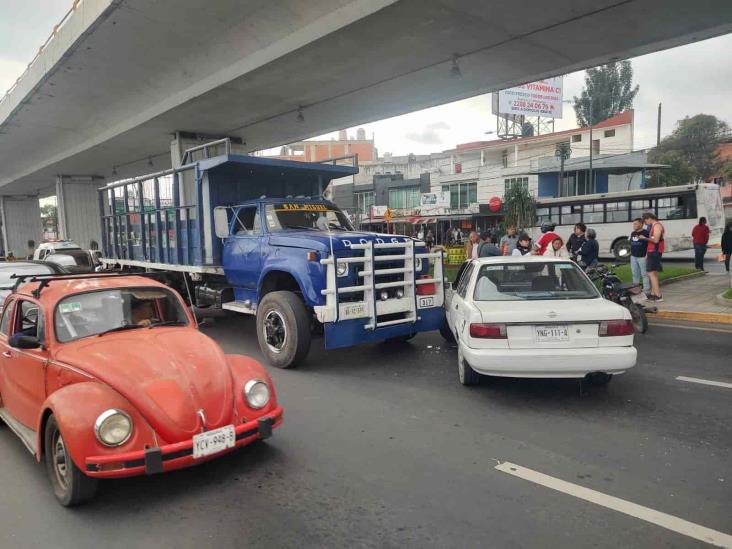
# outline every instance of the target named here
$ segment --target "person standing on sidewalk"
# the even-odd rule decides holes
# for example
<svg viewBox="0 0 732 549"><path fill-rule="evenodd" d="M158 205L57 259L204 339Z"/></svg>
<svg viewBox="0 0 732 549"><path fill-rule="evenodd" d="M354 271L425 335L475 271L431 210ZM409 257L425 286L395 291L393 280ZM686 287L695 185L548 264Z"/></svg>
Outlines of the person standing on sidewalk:
<svg viewBox="0 0 732 549"><path fill-rule="evenodd" d="M639 239L646 241L648 245L646 259L646 267L651 286L651 294L647 296L648 300L658 302L663 301L658 273L662 271L662 255L665 249L664 238L665 229L653 212L645 212L642 217L645 224L650 225L649 236L647 237L640 235Z"/></svg>
<svg viewBox="0 0 732 549"><path fill-rule="evenodd" d="M599 260L599 244L596 239L596 231L591 228L586 230L586 237L578 253L579 265L585 270L590 267L593 267L597 265Z"/></svg>
<svg viewBox="0 0 732 549"><path fill-rule="evenodd" d="M567 250L572 258L576 260L576 258L582 246L586 239L585 235L586 231L586 225L583 223L577 223L574 227L574 232L570 236L567 242Z"/></svg>
<svg viewBox="0 0 732 549"><path fill-rule="evenodd" d="M732 222L729 222L726 227L721 239L721 252L724 256L724 262L726 271L730 273L730 259L732 255Z"/></svg>
<svg viewBox="0 0 732 549"><path fill-rule="evenodd" d="M633 283L638 284L642 283L643 291L647 296L650 292L650 283L646 267L646 257L648 241L640 238L642 236L648 239L649 231L645 229L642 218L637 218L633 220L633 230L630 235L630 244L631 250L630 263Z"/></svg>
<svg viewBox="0 0 732 549"><path fill-rule="evenodd" d="M704 271L703 259L707 249L707 245L709 238L710 230L707 224L707 221L705 217L699 217L699 223L692 228L692 237L695 254L695 268Z"/></svg>
<svg viewBox="0 0 732 549"><path fill-rule="evenodd" d="M479 258L478 253L479 246L481 242L478 233L475 231L470 231L468 240L465 245L465 252L466 260L475 259Z"/></svg>
<svg viewBox="0 0 732 549"><path fill-rule="evenodd" d="M502 255L506 255L508 256L512 255L513 251L516 247L518 242L517 230L515 226L512 225L507 228L507 234L502 237L500 241L500 248Z"/></svg>

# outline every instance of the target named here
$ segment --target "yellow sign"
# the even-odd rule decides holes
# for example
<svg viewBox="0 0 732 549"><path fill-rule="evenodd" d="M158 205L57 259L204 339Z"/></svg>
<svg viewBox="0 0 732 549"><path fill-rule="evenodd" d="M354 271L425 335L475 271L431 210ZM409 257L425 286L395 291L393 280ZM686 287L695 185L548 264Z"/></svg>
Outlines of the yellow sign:
<svg viewBox="0 0 732 549"><path fill-rule="evenodd" d="M302 204L287 203L280 205L282 206L274 211L304 211L325 212L332 211L324 204Z"/></svg>
<svg viewBox="0 0 732 549"><path fill-rule="evenodd" d="M384 215L384 219L390 222L393 216L393 212L391 209L387 209Z"/></svg>

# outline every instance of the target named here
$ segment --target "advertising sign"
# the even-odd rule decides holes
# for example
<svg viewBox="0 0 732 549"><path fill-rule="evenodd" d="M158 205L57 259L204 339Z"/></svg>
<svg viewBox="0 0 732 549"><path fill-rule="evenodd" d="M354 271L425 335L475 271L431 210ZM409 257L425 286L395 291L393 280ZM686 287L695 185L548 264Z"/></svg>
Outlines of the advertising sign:
<svg viewBox="0 0 732 549"><path fill-rule="evenodd" d="M562 77L555 77L503 90L498 93L498 113L515 115L536 116L551 118L562 118Z"/></svg>
<svg viewBox="0 0 732 549"><path fill-rule="evenodd" d="M383 217L386 215L387 211L387 206L379 206L373 205L375 206L371 206L370 213L370 217L373 218Z"/></svg>
<svg viewBox="0 0 732 549"><path fill-rule="evenodd" d="M450 192L432 192L430 193L425 193L421 194L420 203L420 215L442 215L450 205Z"/></svg>

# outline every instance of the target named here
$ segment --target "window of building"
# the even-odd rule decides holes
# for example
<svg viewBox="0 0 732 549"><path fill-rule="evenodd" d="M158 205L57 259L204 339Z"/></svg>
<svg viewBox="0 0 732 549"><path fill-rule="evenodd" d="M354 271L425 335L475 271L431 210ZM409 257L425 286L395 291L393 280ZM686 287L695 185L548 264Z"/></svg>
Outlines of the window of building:
<svg viewBox="0 0 732 549"><path fill-rule="evenodd" d="M604 223L604 204L599 203L597 204L587 204L583 205L583 221L585 224L598 223Z"/></svg>
<svg viewBox="0 0 732 549"><path fill-rule="evenodd" d="M582 209L580 205L566 205L561 207L561 216L560 225L573 225L581 221Z"/></svg>
<svg viewBox="0 0 732 549"><path fill-rule="evenodd" d="M540 225L546 221L550 221L558 224L559 218L559 207L544 207L542 208L537 208L536 212L537 214L537 224Z"/></svg>
<svg viewBox="0 0 732 549"><path fill-rule="evenodd" d="M367 214L370 212L370 208L374 205L375 201L373 191L365 191L361 192L354 192L354 200L357 211L363 214Z"/></svg>
<svg viewBox="0 0 732 549"><path fill-rule="evenodd" d="M592 154L595 155L599 155L600 153L600 139L596 139L592 141Z"/></svg>
<svg viewBox="0 0 732 549"><path fill-rule="evenodd" d="M450 208L467 208L471 204L477 203L477 183L473 182L471 183L457 183L442 186L442 192L450 192Z"/></svg>
<svg viewBox="0 0 732 549"><path fill-rule="evenodd" d="M582 140L582 135L580 134L575 134L577 135L573 135L571 141L576 143L577 142L581 142Z"/></svg>
<svg viewBox="0 0 732 549"><path fill-rule="evenodd" d="M629 222L629 203L625 201L623 202L611 202L606 204L606 222Z"/></svg>
<svg viewBox="0 0 732 549"><path fill-rule="evenodd" d="M520 186L527 190L528 190L528 177L517 177L513 178L508 178L504 179L504 191L508 193L509 189L516 185Z"/></svg>
<svg viewBox="0 0 732 549"><path fill-rule="evenodd" d="M420 205L420 188L417 184L417 186L394 188L389 189L389 195L388 204L389 208L398 209L409 209L418 208Z"/></svg>
<svg viewBox="0 0 732 549"><path fill-rule="evenodd" d="M605 138L614 137L615 135L615 129L611 129L609 130L605 130L604 132L604 136Z"/></svg>
<svg viewBox="0 0 732 549"><path fill-rule="evenodd" d="M507 168L508 166L508 151L506 150L504 150L502 154L502 164L503 168Z"/></svg>

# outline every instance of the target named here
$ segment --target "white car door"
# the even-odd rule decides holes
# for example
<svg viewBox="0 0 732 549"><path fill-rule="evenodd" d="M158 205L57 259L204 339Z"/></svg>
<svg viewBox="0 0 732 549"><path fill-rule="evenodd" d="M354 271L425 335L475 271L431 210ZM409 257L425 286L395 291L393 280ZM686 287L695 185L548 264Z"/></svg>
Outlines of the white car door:
<svg viewBox="0 0 732 549"><path fill-rule="evenodd" d="M466 301L467 289L470 283L475 267L475 263L471 262L466 264L458 273L456 280L456 285L450 300L447 304L448 309L447 312L448 323L451 330L457 339L459 339L464 330L468 315Z"/></svg>

